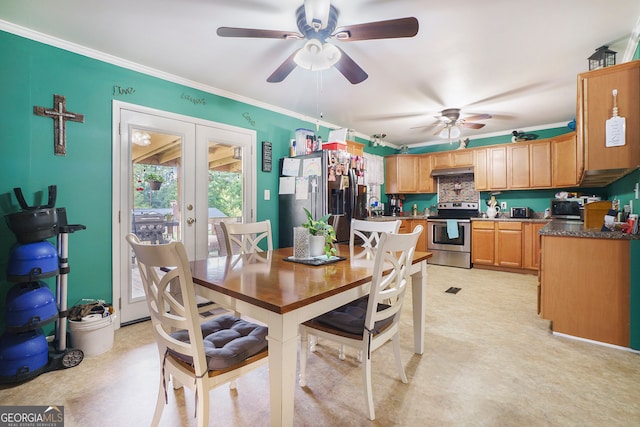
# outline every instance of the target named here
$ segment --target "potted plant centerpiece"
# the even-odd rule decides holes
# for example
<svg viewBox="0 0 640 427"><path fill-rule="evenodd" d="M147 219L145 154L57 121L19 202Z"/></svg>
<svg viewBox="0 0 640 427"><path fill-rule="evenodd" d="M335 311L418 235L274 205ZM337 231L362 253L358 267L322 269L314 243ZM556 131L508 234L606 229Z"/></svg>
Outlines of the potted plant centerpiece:
<svg viewBox="0 0 640 427"><path fill-rule="evenodd" d="M314 220L312 214L305 208L303 208L307 216L307 222L302 224L303 227L309 230L310 238L309 244L311 257L320 255L324 252L328 258L337 253L333 243L337 240L334 228L328 222L330 214L325 215L317 220ZM314 244L314 240L319 243ZM317 248L313 247L317 244Z"/></svg>
<svg viewBox="0 0 640 427"><path fill-rule="evenodd" d="M152 190L159 190L161 185L164 180L164 178L162 175L154 173L147 173L145 176L145 181L149 182L151 191Z"/></svg>

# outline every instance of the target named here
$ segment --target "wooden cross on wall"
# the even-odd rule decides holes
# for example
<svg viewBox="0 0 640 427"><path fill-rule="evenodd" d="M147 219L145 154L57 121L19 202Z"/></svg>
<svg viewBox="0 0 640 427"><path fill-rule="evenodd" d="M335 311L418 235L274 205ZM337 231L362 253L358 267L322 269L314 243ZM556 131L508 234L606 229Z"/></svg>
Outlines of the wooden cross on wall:
<svg viewBox="0 0 640 427"><path fill-rule="evenodd" d="M66 111L66 100L64 96L55 94L54 97L54 105L53 109L34 106L33 111L35 115L52 118L54 121L54 155L66 155L66 122L67 120L84 123L84 117L82 114L74 113Z"/></svg>

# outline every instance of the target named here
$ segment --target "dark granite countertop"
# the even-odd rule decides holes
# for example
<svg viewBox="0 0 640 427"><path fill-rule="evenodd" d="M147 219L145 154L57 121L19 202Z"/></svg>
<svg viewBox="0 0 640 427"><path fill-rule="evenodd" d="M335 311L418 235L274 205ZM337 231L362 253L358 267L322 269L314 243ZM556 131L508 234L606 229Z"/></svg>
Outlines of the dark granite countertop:
<svg viewBox="0 0 640 427"><path fill-rule="evenodd" d="M613 239L624 240L640 240L640 235L635 235L624 233L620 231L602 231L599 229L584 229L584 223L580 221L572 221L552 220L539 231L539 235L548 236L575 237L588 238Z"/></svg>

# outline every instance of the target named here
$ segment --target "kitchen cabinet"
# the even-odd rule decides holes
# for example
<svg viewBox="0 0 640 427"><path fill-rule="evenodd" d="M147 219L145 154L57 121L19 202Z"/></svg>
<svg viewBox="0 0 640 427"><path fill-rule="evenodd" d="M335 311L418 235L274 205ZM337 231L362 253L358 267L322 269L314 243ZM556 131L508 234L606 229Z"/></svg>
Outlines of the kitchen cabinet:
<svg viewBox="0 0 640 427"><path fill-rule="evenodd" d="M523 224L523 263L522 267L531 270L539 270L540 260L540 245L541 237L538 233L541 228L545 226L546 222L528 222Z"/></svg>
<svg viewBox="0 0 640 427"><path fill-rule="evenodd" d="M472 221L472 263L475 265L495 265L495 229L493 221Z"/></svg>
<svg viewBox="0 0 640 427"><path fill-rule="evenodd" d="M541 251L542 258L540 274L541 282L541 318L551 321L553 331L569 335L625 347L630 347L630 240L558 236L554 235L543 235Z"/></svg>
<svg viewBox="0 0 640 427"><path fill-rule="evenodd" d="M432 156L424 155L420 156L419 155L418 164L419 171L418 176L419 178L417 186L418 186L417 193L435 193L437 190L437 186L435 183L435 179L431 176L432 166Z"/></svg>
<svg viewBox="0 0 640 427"><path fill-rule="evenodd" d="M640 60L639 60L578 74L578 95L576 123L578 152L584 151L584 167L585 173L582 185L604 186L640 165L640 121L636 118L640 117ZM612 91L617 89L617 99L618 115L626 118L626 144L621 146L606 147L606 120L612 117L613 100Z"/></svg>
<svg viewBox="0 0 640 427"><path fill-rule="evenodd" d="M506 146L495 146L487 148L487 178L488 188L492 190L506 189L508 184L507 175L507 157Z"/></svg>
<svg viewBox="0 0 640 427"><path fill-rule="evenodd" d="M582 171L578 170L579 164L578 157L582 157L582 153L577 153L576 137L576 133L572 132L551 139L550 143L551 147L552 169L552 186L556 188L560 187L571 187L579 184L580 175Z"/></svg>
<svg viewBox="0 0 640 427"><path fill-rule="evenodd" d="M508 188L513 189L526 189L530 187L530 156L529 154L530 144L526 143L516 143L507 147L508 181Z"/></svg>
<svg viewBox="0 0 640 427"><path fill-rule="evenodd" d="M491 220L472 220L472 261L474 266L523 273L535 273L539 268L540 241L538 232L547 222Z"/></svg>
<svg viewBox="0 0 640 427"><path fill-rule="evenodd" d="M487 150L483 148L473 150L474 154L474 186L477 191L484 191L489 190L488 178L487 161Z"/></svg>
<svg viewBox="0 0 640 427"><path fill-rule="evenodd" d="M533 142L529 144L529 169L530 187L535 188L550 188L552 185L552 160L551 141Z"/></svg>
<svg viewBox="0 0 640 427"><path fill-rule="evenodd" d="M411 233L417 225L422 225L423 230L418 239L416 246L417 251L427 252L427 219L403 219L401 227L399 233Z"/></svg>
<svg viewBox="0 0 640 427"><path fill-rule="evenodd" d="M364 144L349 140L346 141L347 147L347 151L351 154L357 156L363 156L364 152Z"/></svg>
<svg viewBox="0 0 640 427"><path fill-rule="evenodd" d="M498 221L495 223L496 229L496 249L495 264L499 266L506 267L518 268L522 267L522 222L506 222Z"/></svg>
<svg viewBox="0 0 640 427"><path fill-rule="evenodd" d="M395 155L385 157L385 186L387 194L393 194L416 193L418 189L419 174L418 170L419 160L419 156L415 155Z"/></svg>
<svg viewBox="0 0 640 427"><path fill-rule="evenodd" d="M468 167L474 165L474 158L472 150L451 150L443 152L431 154L433 169L457 167Z"/></svg>

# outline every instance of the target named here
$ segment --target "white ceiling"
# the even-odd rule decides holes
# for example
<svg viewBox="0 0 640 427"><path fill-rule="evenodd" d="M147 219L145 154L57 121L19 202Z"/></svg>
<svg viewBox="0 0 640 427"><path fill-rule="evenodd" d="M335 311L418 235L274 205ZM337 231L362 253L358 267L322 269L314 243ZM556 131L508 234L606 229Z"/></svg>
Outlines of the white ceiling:
<svg viewBox="0 0 640 427"><path fill-rule="evenodd" d="M482 113L494 115L481 130L463 129L463 137L475 138L564 124L574 119L576 100L576 75L588 68L587 59L597 47L607 44L618 53L617 58L620 63L633 31L637 31L640 14L640 0L494 0L488 1L466 0L447 1L419 0L333 0L332 4L339 10L338 26L413 16L420 21L417 37L340 43L340 47L369 74L369 79L352 86L335 68L319 73L296 68L282 83L267 83L265 79L304 41L217 37L216 28L223 26L296 31L295 12L304 0L101 0L2 0L0 11L1 28L29 29L195 82L198 87L210 87L216 92L229 92L255 101L308 116L325 124L354 129L357 135L366 137L382 133L386 134L385 142L395 145L424 145L439 140L427 126L435 121L434 115L445 108L462 108L462 117Z"/></svg>

